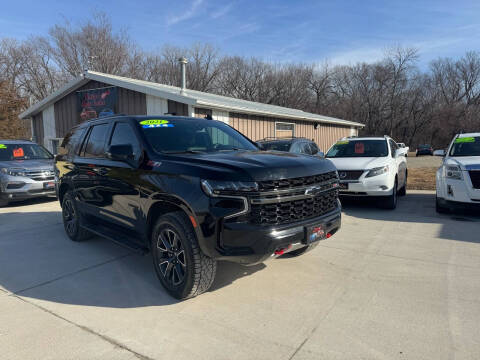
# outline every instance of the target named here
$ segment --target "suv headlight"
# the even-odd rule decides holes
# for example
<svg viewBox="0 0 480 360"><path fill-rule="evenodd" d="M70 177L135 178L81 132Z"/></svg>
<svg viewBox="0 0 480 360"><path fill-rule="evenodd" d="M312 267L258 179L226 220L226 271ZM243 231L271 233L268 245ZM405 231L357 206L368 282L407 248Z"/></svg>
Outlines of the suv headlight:
<svg viewBox="0 0 480 360"><path fill-rule="evenodd" d="M208 196L217 196L223 194L238 194L244 192L249 192L258 191L258 184L255 182L229 181L202 180L201 182L202 188Z"/></svg>
<svg viewBox="0 0 480 360"><path fill-rule="evenodd" d="M25 176L25 171L24 169L6 168L2 168L1 167L0 172L11 176Z"/></svg>
<svg viewBox="0 0 480 360"><path fill-rule="evenodd" d="M445 177L450 179L461 180L463 179L462 172L460 167L456 165L448 165L444 166L444 171Z"/></svg>
<svg viewBox="0 0 480 360"><path fill-rule="evenodd" d="M380 167L371 169L367 174L366 177L372 177L376 176L381 175L388 172L389 168L389 166L388 165Z"/></svg>

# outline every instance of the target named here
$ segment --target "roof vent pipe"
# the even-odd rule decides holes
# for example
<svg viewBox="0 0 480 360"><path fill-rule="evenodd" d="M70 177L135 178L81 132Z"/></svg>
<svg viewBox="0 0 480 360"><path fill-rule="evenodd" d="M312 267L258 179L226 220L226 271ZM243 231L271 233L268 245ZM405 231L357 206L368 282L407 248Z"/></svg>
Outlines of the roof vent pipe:
<svg viewBox="0 0 480 360"><path fill-rule="evenodd" d="M182 57L178 59L181 65L181 87L180 94L184 95L185 94L186 86L186 65L188 62L186 58L184 57Z"/></svg>

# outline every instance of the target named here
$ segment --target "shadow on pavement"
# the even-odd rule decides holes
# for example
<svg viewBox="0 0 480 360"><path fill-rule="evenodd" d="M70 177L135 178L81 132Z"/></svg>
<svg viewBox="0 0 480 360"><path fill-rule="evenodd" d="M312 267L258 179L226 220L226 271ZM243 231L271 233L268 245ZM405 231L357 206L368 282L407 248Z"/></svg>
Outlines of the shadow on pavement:
<svg viewBox="0 0 480 360"><path fill-rule="evenodd" d="M440 224L440 230L438 236L443 239L480 243L480 237L475 235L476 231L480 230L480 212L464 211L457 211L446 214L438 214L435 209L435 193L407 193L406 197L399 197L396 210L381 209L381 200L364 198L342 198L343 213L350 216L361 219L387 221L394 222Z"/></svg>
<svg viewBox="0 0 480 360"><path fill-rule="evenodd" d="M46 211L44 212L9 212L0 214L0 287L10 292L34 299L74 305L122 308L171 305L178 302L165 291L156 276L150 254L144 256L138 255L98 236L79 244L69 240L64 231L60 211ZM221 261L217 265L217 276L210 291L215 291L231 284L240 278L251 275L265 268L264 264L248 267Z"/></svg>

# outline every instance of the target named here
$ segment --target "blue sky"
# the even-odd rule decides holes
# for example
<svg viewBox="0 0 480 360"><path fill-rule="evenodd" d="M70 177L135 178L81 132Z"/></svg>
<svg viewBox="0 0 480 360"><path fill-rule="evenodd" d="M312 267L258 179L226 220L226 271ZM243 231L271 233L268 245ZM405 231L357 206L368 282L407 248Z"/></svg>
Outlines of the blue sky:
<svg viewBox="0 0 480 360"><path fill-rule="evenodd" d="M0 37L14 37L24 39L33 34L47 34L49 27L56 23L62 23L65 18L76 24L85 20L95 11L104 11L110 16L115 27L127 29L131 37L144 49L153 50L165 44L187 46L195 42L207 42L217 46L223 54L253 56L277 62L322 62L326 60L333 64L347 64L362 61L370 62L379 59L387 48L396 45L417 47L420 52L420 64L423 68L433 59L447 56L458 57L470 50L480 50L480 1L408 0L389 1L347 0L314 1L302 0L258 0L254 1L228 0L178 0L174 1L134 0L85 0L79 1L32 0L28 1L3 1L0 16Z"/></svg>

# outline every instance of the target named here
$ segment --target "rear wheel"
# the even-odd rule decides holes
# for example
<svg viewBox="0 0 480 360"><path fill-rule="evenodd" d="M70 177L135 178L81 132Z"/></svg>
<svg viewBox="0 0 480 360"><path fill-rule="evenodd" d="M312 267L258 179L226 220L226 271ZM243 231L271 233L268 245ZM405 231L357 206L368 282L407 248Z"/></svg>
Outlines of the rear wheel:
<svg viewBox="0 0 480 360"><path fill-rule="evenodd" d="M407 191L407 186L408 174L406 171L405 175L405 179L403 187L399 190L398 195L401 196L405 196Z"/></svg>
<svg viewBox="0 0 480 360"><path fill-rule="evenodd" d="M64 227L67 234L72 241L80 242L86 240L92 236L92 234L80 226L80 214L77 207L76 203L71 192L69 191L63 196L62 207L62 215Z"/></svg>
<svg viewBox="0 0 480 360"><path fill-rule="evenodd" d="M182 212L174 212L162 216L158 219L152 233L151 244L154 266L155 270L160 281L167 291L174 297L178 299L185 299L194 297L207 291L211 286L214 280L216 272L216 260L209 257L203 254L199 246L195 232L187 216Z"/></svg>

